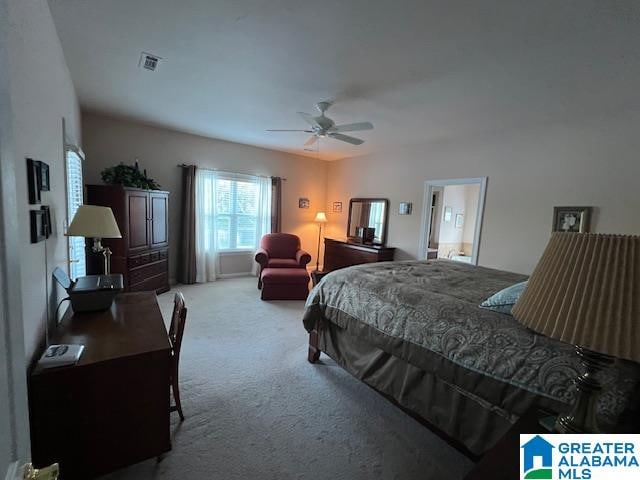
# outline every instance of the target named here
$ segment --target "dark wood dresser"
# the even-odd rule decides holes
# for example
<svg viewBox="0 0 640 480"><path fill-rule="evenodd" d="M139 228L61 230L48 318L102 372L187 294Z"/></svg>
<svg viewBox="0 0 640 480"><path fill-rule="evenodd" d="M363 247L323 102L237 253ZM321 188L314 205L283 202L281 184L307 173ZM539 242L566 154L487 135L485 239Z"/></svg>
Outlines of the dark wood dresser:
<svg viewBox="0 0 640 480"><path fill-rule="evenodd" d="M169 388L171 349L167 333L155 293L151 292L119 294L109 310L74 314L70 308L51 337L51 344L83 344L85 349L78 363L73 366L41 370L35 364L28 378L32 459L37 469L59 461L62 480L89 480L140 461L158 456L171 449Z"/></svg>
<svg viewBox="0 0 640 480"><path fill-rule="evenodd" d="M331 271L350 266L367 263L386 261L392 261L394 257L395 248L373 245L368 245L348 242L329 238L325 238L324 243L325 246L323 271Z"/></svg>
<svg viewBox="0 0 640 480"><path fill-rule="evenodd" d="M125 291L144 291L153 290L159 293L169 291L168 254L169 246L168 217L168 207L169 191L145 190L114 185L87 185L87 204L111 207L122 235L122 239L103 239L103 244L112 250L111 265L112 273L123 273ZM91 242L87 242L87 270L89 274L101 274L103 269L102 256L91 252Z"/></svg>

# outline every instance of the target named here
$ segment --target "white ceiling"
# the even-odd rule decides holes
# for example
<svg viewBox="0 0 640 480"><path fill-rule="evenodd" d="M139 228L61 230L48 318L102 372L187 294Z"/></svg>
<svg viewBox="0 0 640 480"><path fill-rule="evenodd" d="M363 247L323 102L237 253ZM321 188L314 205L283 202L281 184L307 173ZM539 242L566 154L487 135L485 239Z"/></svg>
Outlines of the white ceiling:
<svg viewBox="0 0 640 480"><path fill-rule="evenodd" d="M267 128L304 128L295 111L314 113L313 103L328 99L336 101L328 114L338 123L372 121L376 129L356 134L366 141L363 146L353 146L333 140L322 140L321 157L327 160L389 150L400 144L437 141L542 123L568 121L577 116L600 115L623 109L640 109L640 2L633 0L442 0L394 0L49 0L63 48L83 108L125 116L174 129L237 142L303 154L304 133L267 133ZM142 50L164 58L155 73L137 67Z"/></svg>

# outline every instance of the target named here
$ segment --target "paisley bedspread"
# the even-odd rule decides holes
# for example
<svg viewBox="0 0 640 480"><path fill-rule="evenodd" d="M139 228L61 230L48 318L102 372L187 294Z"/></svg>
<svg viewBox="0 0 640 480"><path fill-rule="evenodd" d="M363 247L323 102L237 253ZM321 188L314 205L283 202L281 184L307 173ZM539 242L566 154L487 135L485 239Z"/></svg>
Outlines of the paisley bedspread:
<svg viewBox="0 0 640 480"><path fill-rule="evenodd" d="M443 260L430 261L385 262L355 266L330 273L313 289L307 300L303 323L309 332L317 321L328 321L382 350L418 367L431 371L449 383L508 411L524 392L539 399L547 399L551 405L568 404L573 400L573 380L581 369L572 346L535 333L522 326L511 316L479 308L479 304L495 292L527 278L517 274ZM605 387L598 404L600 417L612 422L621 414L640 378L639 365L629 362L619 362L601 376Z"/></svg>

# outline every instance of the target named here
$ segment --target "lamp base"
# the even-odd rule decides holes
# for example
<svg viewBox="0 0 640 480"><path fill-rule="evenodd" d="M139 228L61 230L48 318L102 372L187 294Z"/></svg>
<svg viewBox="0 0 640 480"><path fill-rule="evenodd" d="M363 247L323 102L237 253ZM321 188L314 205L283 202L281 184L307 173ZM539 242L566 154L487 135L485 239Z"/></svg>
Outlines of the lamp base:
<svg viewBox="0 0 640 480"><path fill-rule="evenodd" d="M109 247L104 247L101 243L101 238L94 238L94 243L92 249L93 252L98 253L102 253L104 257L104 274L107 275L111 274L110 268L110 264L112 252Z"/></svg>
<svg viewBox="0 0 640 480"><path fill-rule="evenodd" d="M584 372L575 379L577 395L571 411L558 416L554 429L559 433L575 434L584 433L599 433L596 417L596 402L602 387L596 376L599 372L608 368L614 361L613 357L576 346L576 352L579 357L584 368Z"/></svg>

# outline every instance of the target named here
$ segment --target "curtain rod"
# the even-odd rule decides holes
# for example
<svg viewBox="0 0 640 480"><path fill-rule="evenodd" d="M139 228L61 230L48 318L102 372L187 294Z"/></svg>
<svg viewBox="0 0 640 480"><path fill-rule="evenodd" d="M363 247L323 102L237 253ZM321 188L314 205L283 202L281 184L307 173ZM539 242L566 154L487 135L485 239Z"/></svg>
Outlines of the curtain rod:
<svg viewBox="0 0 640 480"><path fill-rule="evenodd" d="M196 165L192 165L186 164L182 163L184 164L178 164L177 167L182 168L187 168L191 166L195 166L197 168L205 170L214 171L227 171L222 169L216 168L200 167ZM263 177L274 178L274 176L258 175L254 174L250 174L242 172L228 172L231 173L235 173L243 175L247 175ZM287 177L280 177L283 181L287 181Z"/></svg>

